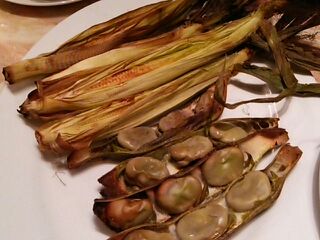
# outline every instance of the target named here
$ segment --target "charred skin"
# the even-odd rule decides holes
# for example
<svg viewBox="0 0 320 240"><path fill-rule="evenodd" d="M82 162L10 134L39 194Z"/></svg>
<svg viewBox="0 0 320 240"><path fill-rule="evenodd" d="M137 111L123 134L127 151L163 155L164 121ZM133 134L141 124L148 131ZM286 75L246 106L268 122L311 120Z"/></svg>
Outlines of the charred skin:
<svg viewBox="0 0 320 240"><path fill-rule="evenodd" d="M149 223L154 223L156 218L151 201L147 199L123 199L112 202L108 203L103 203L95 202L93 209L96 216L103 222L111 228L117 231L124 230L134 226Z"/></svg>

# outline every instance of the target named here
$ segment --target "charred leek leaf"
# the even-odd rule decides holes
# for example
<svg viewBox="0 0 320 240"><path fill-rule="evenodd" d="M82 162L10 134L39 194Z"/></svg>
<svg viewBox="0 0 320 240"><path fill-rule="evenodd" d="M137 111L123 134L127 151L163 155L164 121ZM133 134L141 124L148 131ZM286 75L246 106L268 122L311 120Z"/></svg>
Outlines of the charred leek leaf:
<svg viewBox="0 0 320 240"><path fill-rule="evenodd" d="M284 90L284 88L282 84L281 83L281 79L280 75L275 72L271 69L264 67L260 67L252 65L245 65L239 68L238 69L238 70L256 77L267 83L270 87L280 92ZM298 83L295 90L294 96L299 96L303 97L312 96L319 96L320 92L320 85L316 83L312 83L306 84Z"/></svg>
<svg viewBox="0 0 320 240"><path fill-rule="evenodd" d="M284 50L284 47L277 33L275 28L272 24L265 21L261 25L261 29L273 53L278 72L272 72L266 68L250 67L250 71L248 67L243 67L243 71L249 73L249 72L258 77L269 84L273 88L280 90L280 94L278 96L271 98L260 98L242 101L237 103L232 104L224 103L219 95L219 92L217 92L216 99L222 104L226 107L232 109L237 107L243 104L255 102L258 103L277 102L287 97L296 95L299 96L317 96L319 93L320 85L316 84L299 84L293 72Z"/></svg>
<svg viewBox="0 0 320 240"><path fill-rule="evenodd" d="M283 45L279 38L275 28L272 24L265 21L261 23L261 30L266 38L269 46L273 54L276 65L282 78L283 83L286 89L291 90L295 88L297 84L297 80L294 75L289 62L288 61L285 54Z"/></svg>

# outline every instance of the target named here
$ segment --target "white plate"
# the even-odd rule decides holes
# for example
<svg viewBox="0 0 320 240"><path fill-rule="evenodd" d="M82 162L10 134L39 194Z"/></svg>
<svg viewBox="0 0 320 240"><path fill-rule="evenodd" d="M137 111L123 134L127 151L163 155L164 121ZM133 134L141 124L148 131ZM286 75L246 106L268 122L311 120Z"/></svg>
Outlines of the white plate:
<svg viewBox="0 0 320 240"><path fill-rule="evenodd" d="M74 3L83 0L6 0L6 1L17 4L31 6L53 6L64 5Z"/></svg>
<svg viewBox="0 0 320 240"><path fill-rule="evenodd" d="M98 197L99 184L95 180L114 166L107 163L89 167L88 169L71 172L64 170L59 170L50 162L55 158L44 157L39 153L32 128L17 114L16 109L33 87L31 83L26 89L19 86L11 88L4 87L0 93L0 188L0 211L1 215L0 226L0 239L11 240L21 239L30 240L40 239L45 240L68 240L72 239L81 240L92 240L105 239L108 231L96 218L92 212L93 199ZM239 240L263 240L278 239L299 240L303 239L314 240L319 240L318 227L318 173L316 167L319 156L320 130L319 99L313 98L304 99L292 98L284 103L276 104L255 105L251 104L233 111L225 111L224 116L228 117L261 116L272 116L278 114L281 118L280 124L289 131L292 144L300 146L304 153L300 161L288 179L280 197L273 207L238 232L232 239ZM30 57L53 49L75 34L94 24L108 19L126 11L156 0L141 0L137 1L117 0L105 0L96 3L78 12L60 24L35 45L26 57ZM229 101L253 96L230 86ZM248 76L240 75L236 78L247 80ZM298 76L303 80L313 80L306 76Z"/></svg>

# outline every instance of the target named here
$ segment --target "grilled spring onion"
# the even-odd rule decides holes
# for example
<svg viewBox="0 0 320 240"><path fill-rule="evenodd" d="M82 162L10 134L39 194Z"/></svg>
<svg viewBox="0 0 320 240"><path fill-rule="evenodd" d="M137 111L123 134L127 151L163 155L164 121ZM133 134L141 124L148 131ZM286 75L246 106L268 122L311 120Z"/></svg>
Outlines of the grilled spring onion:
<svg viewBox="0 0 320 240"><path fill-rule="evenodd" d="M94 107L134 95L140 92L155 88L167 83L178 77L219 57L236 47L247 39L258 27L264 16L264 11L260 10L255 13L247 17L229 23L224 26L218 28L191 38L180 40L176 43L172 43L160 49L154 53L130 64L124 71L110 75L109 69L105 76L103 72L97 73L98 79L93 78L86 80L84 84L79 83L63 91L54 94L50 96L44 96L34 100L27 101L21 106L20 111L27 115L34 114L39 115L43 114L46 115L63 111L71 111L82 110Z"/></svg>
<svg viewBox="0 0 320 240"><path fill-rule="evenodd" d="M286 56L291 63L309 71L316 70L320 70L320 63L319 58L320 54L319 45L316 44L316 35L320 33L316 31L315 27L320 25L320 11L319 6L312 5L307 6L305 2L299 2L298 6L292 5L287 9L276 23L275 26L278 34L283 46ZM252 35L251 43L257 47L269 53L270 51L268 44L258 33Z"/></svg>
<svg viewBox="0 0 320 240"><path fill-rule="evenodd" d="M311 84L300 84L295 76L293 72L290 64L287 58L285 49L283 44L275 28L271 23L265 21L261 23L261 30L263 33L273 54L274 58L277 68L278 72L273 72L265 68L260 68L254 67L248 68L243 68L243 71L256 76L268 83L270 87L280 91L279 95L275 97L265 98L260 98L242 101L235 103L231 104L225 103L220 98L218 93L216 96L218 101L226 107L232 109L233 109L243 104L255 102L257 103L276 102L280 101L286 97L293 96L301 96L305 97L310 96L319 96L320 90L320 84L315 83Z"/></svg>
<svg viewBox="0 0 320 240"><path fill-rule="evenodd" d="M12 84L28 78L44 75L56 72L64 69L86 58L97 55L118 46L126 41L138 40L153 32L162 28L167 25L176 25L185 19L188 14L198 2L198 0L170 0L157 3L140 8L124 14L107 22L97 25L81 33L63 45L54 52L30 59L19 62L3 69L3 73L7 81Z"/></svg>
<svg viewBox="0 0 320 240"><path fill-rule="evenodd" d="M235 64L241 64L250 58L250 52L246 49L239 52L190 72L160 87L139 94L130 99L121 102L115 101L109 106L103 106L81 113L77 115L48 123L41 127L36 132L36 136L41 148L54 150L59 152L63 149L77 149L88 146L94 137L96 140L108 138L115 135L119 130L140 125L164 113L188 100L215 82L218 75L224 70L231 70Z"/></svg>

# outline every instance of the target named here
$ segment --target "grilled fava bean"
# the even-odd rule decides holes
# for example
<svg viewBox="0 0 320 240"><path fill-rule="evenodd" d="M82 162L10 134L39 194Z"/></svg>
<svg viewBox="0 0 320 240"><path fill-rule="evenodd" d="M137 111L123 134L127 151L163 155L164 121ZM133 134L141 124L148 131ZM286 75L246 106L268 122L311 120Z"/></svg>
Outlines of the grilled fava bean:
<svg viewBox="0 0 320 240"><path fill-rule="evenodd" d="M159 122L159 129L164 132L165 132L169 130L177 128L181 126L185 125L188 119L188 114L180 110L178 110L170 113L166 116L162 117Z"/></svg>
<svg viewBox="0 0 320 240"><path fill-rule="evenodd" d="M135 230L126 236L124 240L174 240L177 238L173 237L170 233L162 233L156 232L149 230Z"/></svg>
<svg viewBox="0 0 320 240"><path fill-rule="evenodd" d="M156 131L153 128L149 127L137 127L135 128L125 129L119 132L117 136L117 139L120 145L127 149L135 151L144 145L158 138Z"/></svg>
<svg viewBox="0 0 320 240"><path fill-rule="evenodd" d="M266 200L271 194L271 185L268 176L264 173L260 171L254 171L248 173L242 180L234 184L229 191L226 196L226 200L229 207L238 212L242 212L250 210L255 207L256 203L260 201Z"/></svg>
<svg viewBox="0 0 320 240"><path fill-rule="evenodd" d="M155 213L152 206L151 202L147 199L122 199L118 200L108 203L105 208L103 216L98 216L100 219L110 226L114 228L123 230L132 227L145 223L150 223L155 221Z"/></svg>
<svg viewBox="0 0 320 240"><path fill-rule="evenodd" d="M197 202L200 197L202 192L202 188L201 184L199 180L192 176L188 176L186 177L170 179L163 182L158 189L156 193L156 200L159 206L163 209L170 214L176 214L181 213L187 210L193 206Z"/></svg>
<svg viewBox="0 0 320 240"><path fill-rule="evenodd" d="M244 154L239 148L235 147L229 147L224 149L214 152L209 158L202 166L202 172L204 177L209 185L214 186L223 186L228 184L242 175L244 168Z"/></svg>
<svg viewBox="0 0 320 240"><path fill-rule="evenodd" d="M248 134L245 130L240 127L236 126L233 125L233 124L225 122L217 122L210 127L209 131L210 135L213 139L228 143L229 142L233 142L241 139L247 136Z"/></svg>
<svg viewBox="0 0 320 240"><path fill-rule="evenodd" d="M156 183L160 180L168 176L169 172L167 168L166 163L156 159L149 157L137 157L128 161L128 163L126 166L125 173L126 177L132 184L137 185L141 187L145 187L150 186Z"/></svg>
<svg viewBox="0 0 320 240"><path fill-rule="evenodd" d="M209 239L220 236L226 229L228 225L228 210L222 206L217 204L211 204L205 207L194 211L184 216L178 223L176 227L177 232L179 239L184 240L200 240Z"/></svg>
<svg viewBox="0 0 320 240"><path fill-rule="evenodd" d="M173 159L177 161L177 164L181 166L185 166L189 164L191 161L202 158L212 151L213 149L213 145L210 140L209 138L202 136L194 136L182 142L177 144L176 144L171 147L170 148L170 153Z"/></svg>

